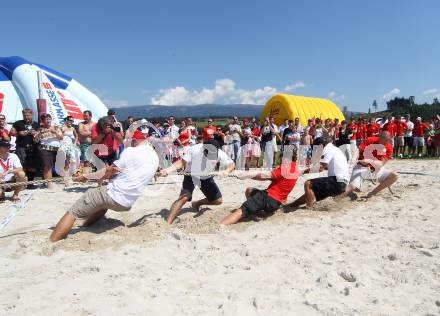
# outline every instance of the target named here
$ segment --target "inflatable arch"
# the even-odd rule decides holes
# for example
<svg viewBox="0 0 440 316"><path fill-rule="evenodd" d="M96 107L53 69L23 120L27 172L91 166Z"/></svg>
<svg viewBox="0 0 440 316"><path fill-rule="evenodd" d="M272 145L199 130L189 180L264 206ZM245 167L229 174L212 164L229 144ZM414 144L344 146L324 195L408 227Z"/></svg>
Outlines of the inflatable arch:
<svg viewBox="0 0 440 316"><path fill-rule="evenodd" d="M69 115L73 117L76 125L83 120L82 114L86 109L92 112L94 121L107 114L107 108L98 97L71 77L43 65L30 62L19 56L13 56L11 57L0 57L0 112L5 115L8 122L14 122L22 118L22 108L32 108L34 115L34 120L38 122L38 113L44 108L44 112L51 114L55 124L62 124L64 117Z"/></svg>
<svg viewBox="0 0 440 316"><path fill-rule="evenodd" d="M282 125L284 119L293 119L298 117L302 126L306 126L308 119L318 118L325 119L329 118L333 120L333 119L337 118L341 121L345 119L343 114L339 109L336 104L326 99L306 97L283 94L276 94L266 104L263 109L260 119L262 125L265 117L272 116L275 118L275 124Z"/></svg>

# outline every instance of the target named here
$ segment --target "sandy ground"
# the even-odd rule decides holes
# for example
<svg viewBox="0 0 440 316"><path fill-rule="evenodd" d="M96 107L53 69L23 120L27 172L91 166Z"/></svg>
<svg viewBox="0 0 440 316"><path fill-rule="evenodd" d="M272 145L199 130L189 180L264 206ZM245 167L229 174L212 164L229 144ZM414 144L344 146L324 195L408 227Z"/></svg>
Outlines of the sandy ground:
<svg viewBox="0 0 440 316"><path fill-rule="evenodd" d="M440 315L440 161L391 161L388 168L398 171L431 173L438 176L402 175L393 188L393 194L387 191L367 202L347 199L337 203L332 198L321 202L312 210L299 209L289 213L279 212L266 219L254 219L229 228L220 228L218 222L232 209L239 206L244 199L243 192L246 186L265 188L267 183L226 178L218 181L225 200L223 205L205 209L199 214L188 207L171 228L163 222L169 207L179 193L181 177L167 179L170 183L149 185L131 211L126 213L109 212L95 227L86 229L77 227L67 239L51 245L46 241L53 226L66 210L87 187L75 187L64 190L60 185L55 191L37 190L6 228L0 231L0 315L304 315ZM11 201L0 206L0 221L11 211ZM303 177L289 197L291 201L302 193ZM24 201L31 191L25 191L22 196ZM202 197L198 190L194 197Z"/></svg>

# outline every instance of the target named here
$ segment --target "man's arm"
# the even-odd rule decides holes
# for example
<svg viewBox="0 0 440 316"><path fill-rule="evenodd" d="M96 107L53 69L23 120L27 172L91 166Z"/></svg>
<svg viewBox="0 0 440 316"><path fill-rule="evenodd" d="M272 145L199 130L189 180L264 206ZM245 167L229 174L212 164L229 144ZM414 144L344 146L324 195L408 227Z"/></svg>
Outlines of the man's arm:
<svg viewBox="0 0 440 316"><path fill-rule="evenodd" d="M97 171L92 173L86 174L82 174L76 178L76 181L82 182L86 182L89 179L97 179L97 178L101 180L105 179L109 179L120 172L121 170L113 164L109 166L107 166Z"/></svg>
<svg viewBox="0 0 440 316"><path fill-rule="evenodd" d="M182 169L186 167L186 161L182 159L175 161L170 167L169 167L160 171L159 174L159 176L164 177L177 170L178 170Z"/></svg>

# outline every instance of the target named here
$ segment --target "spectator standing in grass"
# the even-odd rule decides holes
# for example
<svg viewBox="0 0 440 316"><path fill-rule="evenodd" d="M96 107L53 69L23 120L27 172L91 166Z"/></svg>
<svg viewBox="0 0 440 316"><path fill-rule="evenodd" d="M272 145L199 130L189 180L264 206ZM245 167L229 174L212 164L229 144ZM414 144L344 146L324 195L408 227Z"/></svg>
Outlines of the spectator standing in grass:
<svg viewBox="0 0 440 316"><path fill-rule="evenodd" d="M422 152L423 148L425 145L425 131L429 129L428 125L423 122L421 117L417 117L416 119L416 123L414 125L414 130L413 149L413 153L420 157L422 156Z"/></svg>

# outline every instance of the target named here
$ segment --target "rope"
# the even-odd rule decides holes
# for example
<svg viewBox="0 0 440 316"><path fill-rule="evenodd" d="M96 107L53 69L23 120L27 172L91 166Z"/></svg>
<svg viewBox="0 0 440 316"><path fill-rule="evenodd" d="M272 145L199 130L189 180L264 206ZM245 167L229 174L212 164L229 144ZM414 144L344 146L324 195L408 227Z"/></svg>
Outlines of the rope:
<svg viewBox="0 0 440 316"><path fill-rule="evenodd" d="M0 189L6 189L18 187L20 186L35 185L45 184L51 182L63 182L67 179L63 178L54 178L56 179L44 180L24 181L24 182L4 183L0 183Z"/></svg>
<svg viewBox="0 0 440 316"><path fill-rule="evenodd" d="M397 171L398 174L411 175L415 175L428 176L440 178L440 175L431 174L418 172L409 172L401 171Z"/></svg>

